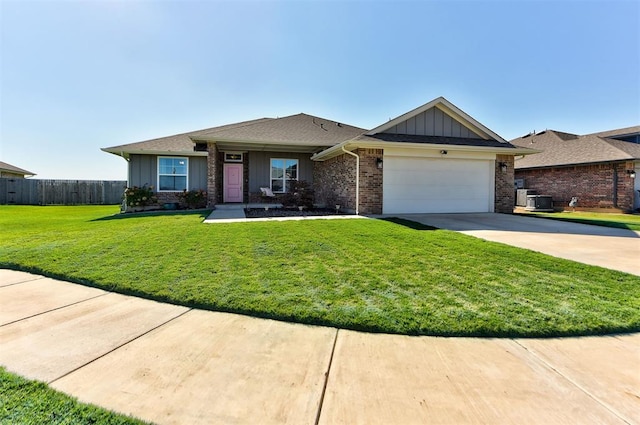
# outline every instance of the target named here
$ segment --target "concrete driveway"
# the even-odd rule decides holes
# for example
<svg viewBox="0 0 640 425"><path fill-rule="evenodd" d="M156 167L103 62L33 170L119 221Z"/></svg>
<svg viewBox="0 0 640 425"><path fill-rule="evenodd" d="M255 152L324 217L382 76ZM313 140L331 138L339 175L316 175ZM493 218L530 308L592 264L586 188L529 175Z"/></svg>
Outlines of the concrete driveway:
<svg viewBox="0 0 640 425"><path fill-rule="evenodd" d="M499 242L583 263L640 275L640 232L628 230L566 222L554 220L493 213L476 213L472 214L407 214L399 217L439 228L451 230L492 241Z"/></svg>
<svg viewBox="0 0 640 425"><path fill-rule="evenodd" d="M279 322L231 314L202 311L130 297L20 272L0 270L0 364L15 373L45 382L84 401L161 424L413 424L640 424L640 333L600 337L537 339L495 339L419 337L365 333Z"/></svg>

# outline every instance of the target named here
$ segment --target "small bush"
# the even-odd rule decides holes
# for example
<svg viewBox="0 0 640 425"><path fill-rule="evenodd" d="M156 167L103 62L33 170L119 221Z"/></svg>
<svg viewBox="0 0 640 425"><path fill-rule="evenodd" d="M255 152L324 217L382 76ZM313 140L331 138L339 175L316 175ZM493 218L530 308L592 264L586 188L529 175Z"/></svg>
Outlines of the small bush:
<svg viewBox="0 0 640 425"><path fill-rule="evenodd" d="M309 209L313 208L314 194L308 182L303 180L301 181L292 181L290 187L290 191L284 194L282 198L282 202L285 207L298 207L303 206Z"/></svg>
<svg viewBox="0 0 640 425"><path fill-rule="evenodd" d="M178 195L181 203L184 208L192 209L201 208L205 208L207 204L207 192L202 190L185 190Z"/></svg>
<svg viewBox="0 0 640 425"><path fill-rule="evenodd" d="M127 206L136 207L142 207L150 205L156 204L158 200L153 191L153 186L144 185L143 187L139 187L135 186L126 188L124 197Z"/></svg>

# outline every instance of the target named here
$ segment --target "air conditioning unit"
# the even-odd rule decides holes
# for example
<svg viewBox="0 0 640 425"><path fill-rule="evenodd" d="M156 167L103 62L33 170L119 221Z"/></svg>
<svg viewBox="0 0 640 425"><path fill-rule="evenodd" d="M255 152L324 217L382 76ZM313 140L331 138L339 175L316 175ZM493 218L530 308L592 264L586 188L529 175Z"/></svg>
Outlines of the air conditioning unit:
<svg viewBox="0 0 640 425"><path fill-rule="evenodd" d="M527 197L530 195L535 195L537 194L537 190L529 189L518 189L516 193L517 193L516 198L516 206L526 207L527 205Z"/></svg>
<svg viewBox="0 0 640 425"><path fill-rule="evenodd" d="M547 195L528 195L527 197L525 210L529 211L550 212L554 212L552 197Z"/></svg>

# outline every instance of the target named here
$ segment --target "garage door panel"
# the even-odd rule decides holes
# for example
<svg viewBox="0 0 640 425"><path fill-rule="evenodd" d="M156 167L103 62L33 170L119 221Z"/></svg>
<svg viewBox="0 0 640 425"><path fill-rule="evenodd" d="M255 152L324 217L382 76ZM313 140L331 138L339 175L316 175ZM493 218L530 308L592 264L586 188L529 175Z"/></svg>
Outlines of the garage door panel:
<svg viewBox="0 0 640 425"><path fill-rule="evenodd" d="M490 200L492 200L492 183L491 174L493 169L492 161L484 160L468 160L392 157L385 157L384 162L383 193L383 213L432 213L455 212L490 212Z"/></svg>

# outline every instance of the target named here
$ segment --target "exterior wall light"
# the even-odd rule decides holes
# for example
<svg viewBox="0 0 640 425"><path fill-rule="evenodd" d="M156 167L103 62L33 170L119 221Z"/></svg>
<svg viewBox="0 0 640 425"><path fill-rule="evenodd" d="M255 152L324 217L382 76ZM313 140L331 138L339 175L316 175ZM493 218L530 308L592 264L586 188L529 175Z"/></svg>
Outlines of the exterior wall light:
<svg viewBox="0 0 640 425"><path fill-rule="evenodd" d="M499 164L498 164L503 174L507 172L507 163L503 162L499 162Z"/></svg>
<svg viewBox="0 0 640 425"><path fill-rule="evenodd" d="M445 155L448 153L447 150L442 150L441 149L440 154Z"/></svg>
<svg viewBox="0 0 640 425"><path fill-rule="evenodd" d="M381 158L377 158L376 160L376 164L378 169L382 169L383 167L383 159Z"/></svg>
<svg viewBox="0 0 640 425"><path fill-rule="evenodd" d="M635 178L636 177L636 173L635 170L629 169L626 170L627 175L631 178Z"/></svg>

